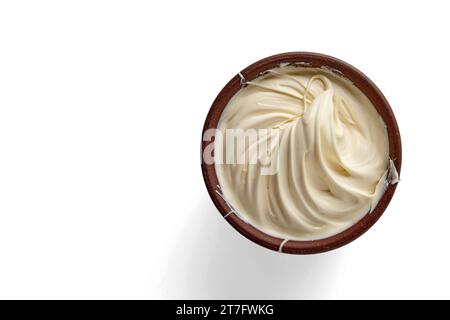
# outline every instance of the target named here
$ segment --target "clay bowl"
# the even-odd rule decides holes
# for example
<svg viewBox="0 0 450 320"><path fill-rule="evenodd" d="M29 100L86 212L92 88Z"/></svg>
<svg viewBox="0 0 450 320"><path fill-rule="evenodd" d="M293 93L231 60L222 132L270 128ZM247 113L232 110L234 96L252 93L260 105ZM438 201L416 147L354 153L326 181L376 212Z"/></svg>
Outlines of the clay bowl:
<svg viewBox="0 0 450 320"><path fill-rule="evenodd" d="M215 129L223 111L231 97L242 87L242 77L246 80L253 80L267 70L277 67L282 63L294 64L298 67L325 67L350 80L369 98L387 125L390 158L394 161L396 168L399 173L401 169L401 139L395 117L387 101L381 92L371 80L356 68L336 58L322 54L305 52L291 52L268 57L254 63L243 70L231 79L217 96L210 109L205 121L202 135L208 129ZM310 254L323 252L338 248L356 239L369 229L382 215L392 198L396 188L397 184L389 186L376 207L370 214L366 214L361 220L349 228L338 234L324 239L308 241L298 241L290 240L284 243L282 239L271 236L242 221L236 214L230 213L231 209L218 193L218 180L215 169L214 164L206 164L202 159L202 172L207 189L212 200L219 211L225 219L229 223L240 233L252 241L271 250L293 254ZM214 142L202 140L201 150L202 154L206 146Z"/></svg>

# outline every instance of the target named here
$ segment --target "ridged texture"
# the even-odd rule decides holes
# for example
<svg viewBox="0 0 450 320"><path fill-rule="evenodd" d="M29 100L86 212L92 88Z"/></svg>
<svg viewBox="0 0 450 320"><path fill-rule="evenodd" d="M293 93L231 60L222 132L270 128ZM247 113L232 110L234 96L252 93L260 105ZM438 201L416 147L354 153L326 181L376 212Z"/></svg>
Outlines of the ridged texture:
<svg viewBox="0 0 450 320"><path fill-rule="evenodd" d="M372 104L361 91L348 81L322 69L283 67L272 70L267 74L249 83L232 98L223 113L218 126L225 134L225 129L270 129L280 135L279 147L273 150L278 159L278 172L273 175L261 175L262 164L216 164L216 170L223 194L242 218L264 232L284 239L313 240L333 235L351 226L374 207L384 191L389 159L388 139L385 125ZM252 146L246 145L245 154L268 144L267 136L263 136ZM232 143L225 139L223 148L216 147L216 161L225 154L225 145Z"/></svg>

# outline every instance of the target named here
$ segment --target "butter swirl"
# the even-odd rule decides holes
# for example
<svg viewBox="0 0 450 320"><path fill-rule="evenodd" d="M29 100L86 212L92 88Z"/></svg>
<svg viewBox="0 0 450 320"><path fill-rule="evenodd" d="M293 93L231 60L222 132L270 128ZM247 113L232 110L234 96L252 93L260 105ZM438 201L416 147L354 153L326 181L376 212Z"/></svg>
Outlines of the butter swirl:
<svg viewBox="0 0 450 320"><path fill-rule="evenodd" d="M339 233L354 224L374 208L385 189L389 163L389 146L386 126L371 102L360 90L349 81L326 70L285 66L274 69L250 82L230 100L219 121L218 129L224 131L228 129L274 129L279 131L279 145L276 150L278 161L278 172L272 175L261 175L261 164L226 164L216 163L216 171L223 195L241 217L257 228L271 235L285 239L302 240L311 240L323 238Z"/></svg>

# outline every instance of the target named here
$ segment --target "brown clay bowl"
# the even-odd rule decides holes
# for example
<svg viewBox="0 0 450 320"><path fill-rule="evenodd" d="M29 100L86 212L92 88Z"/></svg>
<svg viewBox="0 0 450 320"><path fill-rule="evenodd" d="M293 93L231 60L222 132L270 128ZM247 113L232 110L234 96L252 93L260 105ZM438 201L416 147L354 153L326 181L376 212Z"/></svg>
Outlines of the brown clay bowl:
<svg viewBox="0 0 450 320"><path fill-rule="evenodd" d="M248 80L254 80L262 73L283 63L295 64L299 67L325 67L350 80L369 98L387 125L390 158L394 161L398 173L400 173L402 152L400 135L396 120L388 102L381 92L371 80L356 68L336 58L322 54L305 52L292 52L271 56L258 61L244 69L229 81L217 96L210 109L205 121L202 135L207 130L216 128L222 113L228 102L242 87L241 81L242 77ZM234 213L228 214L231 210L227 204L217 192L219 183L217 178L214 164L209 165L202 161L202 172L207 189L212 200L219 211L225 219L229 223L240 233L257 244L272 250L293 254L310 254L323 252L338 248L356 239L374 225L386 209L394 194L397 184L390 185L373 211L367 214L358 222L342 232L327 238L309 241L299 241L289 240L282 245L283 240L269 235L257 229L251 225L243 221ZM201 153L209 143L213 143L202 139Z"/></svg>

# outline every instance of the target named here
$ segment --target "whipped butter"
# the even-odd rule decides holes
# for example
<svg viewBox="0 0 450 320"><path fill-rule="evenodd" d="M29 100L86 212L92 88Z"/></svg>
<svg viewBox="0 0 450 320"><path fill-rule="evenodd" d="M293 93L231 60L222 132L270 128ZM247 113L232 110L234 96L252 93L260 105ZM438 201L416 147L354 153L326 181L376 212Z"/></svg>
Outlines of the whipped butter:
<svg viewBox="0 0 450 320"><path fill-rule="evenodd" d="M218 129L224 133L227 129L267 129L278 134L277 148L269 149L277 158L277 170L272 174L261 174L263 163L249 163L227 164L222 161L216 161L215 167L220 186L220 192L239 217L267 234L284 239L297 240L316 240L334 235L350 227L373 209L384 192L388 182L389 156L389 145L386 126L370 100L351 82L325 69L284 66L271 70L252 81L246 82L246 86L237 92L227 105L219 121ZM216 155L222 156L229 141L225 138ZM258 136L257 146L271 139ZM247 144L243 151L247 156L253 146Z"/></svg>

